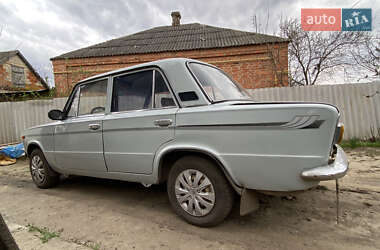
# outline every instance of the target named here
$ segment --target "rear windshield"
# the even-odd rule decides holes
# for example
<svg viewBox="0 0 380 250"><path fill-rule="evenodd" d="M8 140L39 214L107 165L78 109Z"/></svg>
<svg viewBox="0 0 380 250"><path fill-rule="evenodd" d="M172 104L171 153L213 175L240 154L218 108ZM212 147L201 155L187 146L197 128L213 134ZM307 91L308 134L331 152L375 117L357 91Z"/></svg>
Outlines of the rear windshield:
<svg viewBox="0 0 380 250"><path fill-rule="evenodd" d="M233 81L222 71L214 67L203 64L197 63L189 63L189 67L197 79L203 89L211 100L212 102L216 102L232 100L250 100L251 96L238 84Z"/></svg>

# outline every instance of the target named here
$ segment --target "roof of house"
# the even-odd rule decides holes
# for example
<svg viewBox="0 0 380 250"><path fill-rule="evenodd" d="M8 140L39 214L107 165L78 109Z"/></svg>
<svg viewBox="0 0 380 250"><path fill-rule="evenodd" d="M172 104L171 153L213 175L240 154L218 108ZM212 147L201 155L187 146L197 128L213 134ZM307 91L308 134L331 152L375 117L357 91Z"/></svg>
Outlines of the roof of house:
<svg viewBox="0 0 380 250"><path fill-rule="evenodd" d="M17 55L18 50L17 52L17 50L12 50L14 51L8 51L0 52L0 64L2 64L6 62L11 57Z"/></svg>
<svg viewBox="0 0 380 250"><path fill-rule="evenodd" d="M157 27L108 41L66 53L50 59L52 60L95 57L150 53L203 49L218 48L271 43L287 42L288 40L280 37L256 33L217 27L196 23L184 24L176 26L165 26Z"/></svg>
<svg viewBox="0 0 380 250"><path fill-rule="evenodd" d="M26 64L30 71L32 71L35 75L40 81L43 86L47 89L49 88L45 80L39 75L37 71L36 72L30 63L29 63L19 50L11 50L13 51L8 51L0 52L0 65L5 63L6 62L12 57L18 55L22 61Z"/></svg>

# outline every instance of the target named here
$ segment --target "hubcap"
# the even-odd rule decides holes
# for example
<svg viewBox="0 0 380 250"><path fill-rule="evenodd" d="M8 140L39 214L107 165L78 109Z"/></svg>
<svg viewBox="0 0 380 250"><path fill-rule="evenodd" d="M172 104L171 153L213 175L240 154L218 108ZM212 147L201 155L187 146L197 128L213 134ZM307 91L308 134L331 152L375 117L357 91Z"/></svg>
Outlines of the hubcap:
<svg viewBox="0 0 380 250"><path fill-rule="evenodd" d="M33 157L31 163L31 173L34 180L39 183L43 182L45 175L43 166L43 162L40 156L36 155L34 156Z"/></svg>
<svg viewBox="0 0 380 250"><path fill-rule="evenodd" d="M215 193L214 188L211 182L206 175L201 172L197 170L191 169L187 169L182 172L177 176L175 184L175 194L178 202L182 208L188 213L194 216L204 216L210 213L215 203Z"/></svg>

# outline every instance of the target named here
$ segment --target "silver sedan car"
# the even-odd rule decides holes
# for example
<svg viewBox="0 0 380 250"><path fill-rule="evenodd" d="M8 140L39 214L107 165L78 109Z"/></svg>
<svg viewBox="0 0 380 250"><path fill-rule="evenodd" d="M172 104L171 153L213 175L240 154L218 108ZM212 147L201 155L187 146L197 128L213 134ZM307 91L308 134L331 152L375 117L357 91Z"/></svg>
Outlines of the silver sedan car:
<svg viewBox="0 0 380 250"><path fill-rule="evenodd" d="M317 103L262 103L253 101L249 94L220 69L196 60L178 58L151 62L90 77L76 84L63 110L51 110L48 115L54 122L25 130L24 145L30 160L30 170L34 183L41 188L49 188L58 184L60 175L78 175L138 182L146 186L166 182L169 200L175 212L190 223L200 226L213 226L223 221L231 211L236 193L241 196L240 213L245 214L258 208L257 192L281 193L305 190L317 186L319 182L343 177L349 167L344 151L337 145L343 134L343 127L339 122L339 110L332 105Z"/></svg>

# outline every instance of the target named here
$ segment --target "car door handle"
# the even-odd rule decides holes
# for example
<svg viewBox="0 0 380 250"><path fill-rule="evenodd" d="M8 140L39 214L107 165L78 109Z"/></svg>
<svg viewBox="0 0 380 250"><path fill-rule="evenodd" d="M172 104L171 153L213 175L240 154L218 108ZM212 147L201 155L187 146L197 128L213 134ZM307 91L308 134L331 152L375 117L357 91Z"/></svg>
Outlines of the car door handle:
<svg viewBox="0 0 380 250"><path fill-rule="evenodd" d="M90 124L88 125L89 129L94 130L96 130L100 128L100 124Z"/></svg>
<svg viewBox="0 0 380 250"><path fill-rule="evenodd" d="M160 120L155 120L154 123L154 125L162 127L171 125L172 124L172 120L170 119L158 119Z"/></svg>

